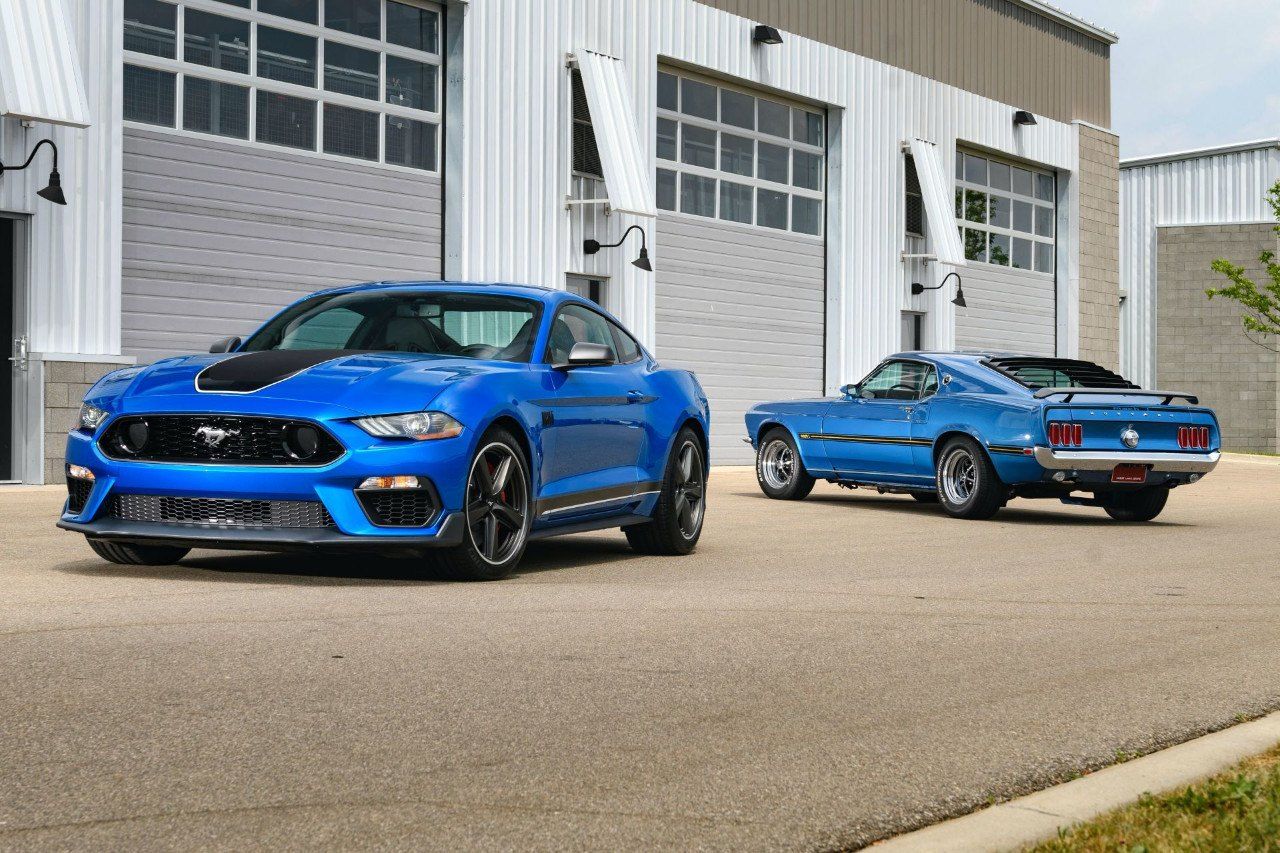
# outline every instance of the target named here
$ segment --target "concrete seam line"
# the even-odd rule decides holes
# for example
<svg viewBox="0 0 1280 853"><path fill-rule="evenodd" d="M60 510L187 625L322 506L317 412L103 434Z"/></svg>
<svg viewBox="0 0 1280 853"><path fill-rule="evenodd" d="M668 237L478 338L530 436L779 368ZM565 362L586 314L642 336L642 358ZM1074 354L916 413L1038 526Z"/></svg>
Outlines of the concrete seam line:
<svg viewBox="0 0 1280 853"><path fill-rule="evenodd" d="M1274 712L1258 719L1212 733L1020 798L877 843L870 848L878 853L912 853L919 852L969 853L1012 850L1055 836L1058 831L1136 801L1144 793L1158 794L1207 778L1261 753L1280 743L1280 712Z"/></svg>

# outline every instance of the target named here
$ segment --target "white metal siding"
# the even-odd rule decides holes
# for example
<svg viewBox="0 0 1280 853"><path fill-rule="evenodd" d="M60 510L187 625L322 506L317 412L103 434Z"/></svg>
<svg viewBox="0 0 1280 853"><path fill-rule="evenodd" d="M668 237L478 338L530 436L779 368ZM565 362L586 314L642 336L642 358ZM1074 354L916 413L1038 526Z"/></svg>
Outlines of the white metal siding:
<svg viewBox="0 0 1280 853"><path fill-rule="evenodd" d="M656 262L656 323L658 356L665 365L684 367L696 373L709 398L712 410L711 457L715 464L749 463L752 450L740 440L745 433L743 415L750 406L762 401L821 395L823 390L824 348L824 256L822 240L758 228L679 216L661 216L656 230L662 251Z"/></svg>
<svg viewBox="0 0 1280 853"><path fill-rule="evenodd" d="M7 114L18 118L81 127L89 126L91 119L81 68L81 57L65 0L0 0L0 115Z"/></svg>
<svg viewBox="0 0 1280 853"><path fill-rule="evenodd" d="M124 351L146 362L174 353L202 350L219 337L247 334L277 309L307 292L348 282L384 279L439 279L440 273L441 225L440 183L437 177L183 135L128 127L125 134L124 183L124 265L122 322Z"/></svg>
<svg viewBox="0 0 1280 853"><path fill-rule="evenodd" d="M1156 227L1169 225L1242 223L1272 220L1271 212L1265 201L1266 190L1280 179L1280 142L1270 141L1249 149L1197 156L1193 152L1183 159L1121 165L1120 182L1121 245L1120 250L1121 288L1128 293L1121 309L1121 370L1130 380L1148 386L1155 381L1156 279Z"/></svg>
<svg viewBox="0 0 1280 853"><path fill-rule="evenodd" d="M981 263L972 263L962 272L967 307L956 311L955 345L960 348L980 348L1049 356L1056 355L1056 297L1053 277Z"/></svg>

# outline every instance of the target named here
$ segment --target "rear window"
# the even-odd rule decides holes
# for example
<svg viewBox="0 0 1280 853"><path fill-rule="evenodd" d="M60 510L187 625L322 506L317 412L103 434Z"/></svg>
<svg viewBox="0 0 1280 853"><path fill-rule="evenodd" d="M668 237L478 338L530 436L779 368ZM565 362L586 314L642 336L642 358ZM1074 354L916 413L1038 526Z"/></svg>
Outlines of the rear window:
<svg viewBox="0 0 1280 853"><path fill-rule="evenodd" d="M1139 387L1118 374L1091 362L1069 359L1021 357L1001 357L984 360L984 365L1032 389L1073 387L1126 389Z"/></svg>

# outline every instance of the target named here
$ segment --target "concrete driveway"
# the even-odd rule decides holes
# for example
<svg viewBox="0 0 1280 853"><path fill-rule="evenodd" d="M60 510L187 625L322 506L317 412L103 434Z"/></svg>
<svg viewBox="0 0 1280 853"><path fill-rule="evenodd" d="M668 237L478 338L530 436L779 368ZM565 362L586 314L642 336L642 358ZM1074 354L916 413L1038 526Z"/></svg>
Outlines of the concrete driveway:
<svg viewBox="0 0 1280 853"><path fill-rule="evenodd" d="M1240 458L1227 461L1205 482L1176 492L1158 523L1123 527L1094 510L1020 501L992 522L956 522L907 498L821 488L804 504L767 501L746 469L715 472L707 530L696 555L672 560L634 557L619 534L580 536L535 546L523 574L504 583L464 585L423 581L410 563L197 553L176 567L131 569L97 562L79 537L51 527L62 497L55 490L0 491L0 848L305 847L475 849L806 849L851 846L1113 761L1117 755L1175 742L1280 704L1280 464Z"/></svg>

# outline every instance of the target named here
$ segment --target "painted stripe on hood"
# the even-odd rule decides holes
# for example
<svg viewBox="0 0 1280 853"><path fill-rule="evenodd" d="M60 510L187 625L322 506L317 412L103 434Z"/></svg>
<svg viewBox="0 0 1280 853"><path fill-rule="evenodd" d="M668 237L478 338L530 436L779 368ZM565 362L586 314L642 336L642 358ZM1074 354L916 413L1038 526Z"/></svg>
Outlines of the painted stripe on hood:
<svg viewBox="0 0 1280 853"><path fill-rule="evenodd" d="M228 393L251 393L282 381L312 367L354 353L346 350L268 350L238 355L218 362L202 370L195 378L195 389L201 392Z"/></svg>

